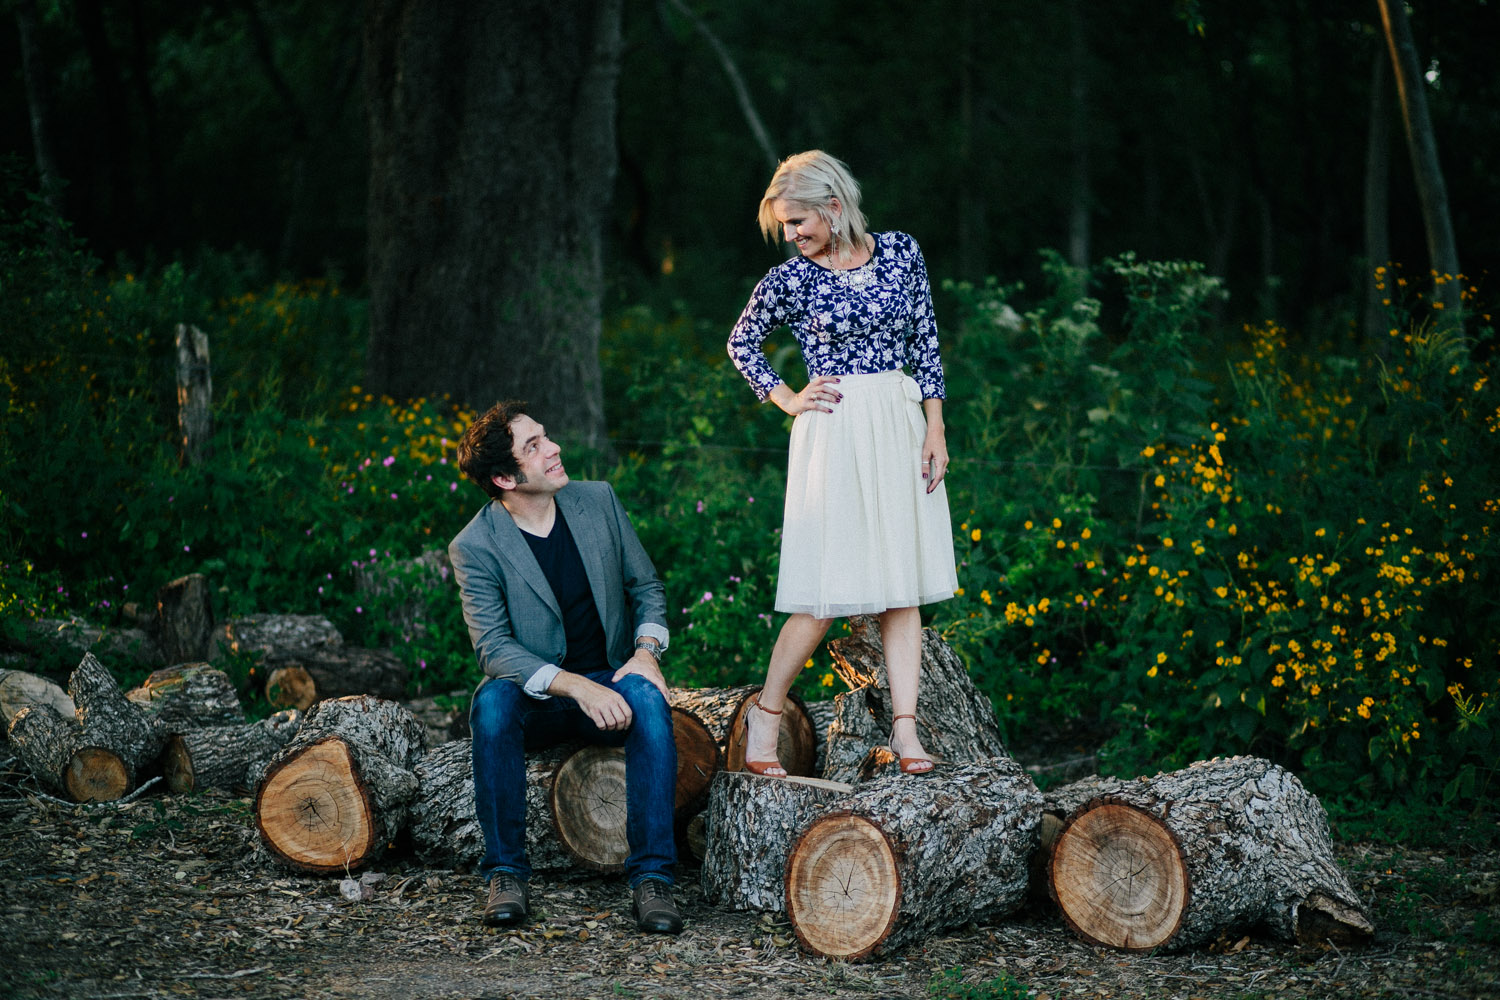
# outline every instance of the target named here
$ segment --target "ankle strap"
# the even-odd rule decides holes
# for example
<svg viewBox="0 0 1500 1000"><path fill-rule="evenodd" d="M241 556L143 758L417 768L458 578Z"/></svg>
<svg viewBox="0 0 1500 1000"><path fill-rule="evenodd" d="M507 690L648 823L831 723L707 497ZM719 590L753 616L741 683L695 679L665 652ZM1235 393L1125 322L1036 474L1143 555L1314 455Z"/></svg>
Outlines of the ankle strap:
<svg viewBox="0 0 1500 1000"><path fill-rule="evenodd" d="M916 718L915 715L907 714L901 714L893 716L893 722L898 721L902 719L912 719L914 722Z"/></svg>
<svg viewBox="0 0 1500 1000"><path fill-rule="evenodd" d="M763 712L775 716L783 715L783 710L771 710L764 707L757 698L753 703L754 706Z"/></svg>

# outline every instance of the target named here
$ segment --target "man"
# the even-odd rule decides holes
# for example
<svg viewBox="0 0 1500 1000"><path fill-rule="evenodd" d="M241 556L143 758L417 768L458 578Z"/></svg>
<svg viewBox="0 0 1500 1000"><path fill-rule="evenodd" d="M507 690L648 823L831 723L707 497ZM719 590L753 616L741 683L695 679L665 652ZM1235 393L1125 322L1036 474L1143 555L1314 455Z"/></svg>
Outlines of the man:
<svg viewBox="0 0 1500 1000"><path fill-rule="evenodd" d="M492 499L450 543L449 551L475 653L486 677L475 693L471 710L476 808L486 847L481 873L490 886L483 919L489 925L515 925L528 919L530 870L525 855L525 750L574 739L625 747L627 786L627 872L637 924L645 931L676 934L683 922L671 892L676 855L673 826L677 755L659 658L667 643L664 589L610 485L603 482L570 482L557 446L518 401L496 404L467 429L458 446L459 467Z"/></svg>

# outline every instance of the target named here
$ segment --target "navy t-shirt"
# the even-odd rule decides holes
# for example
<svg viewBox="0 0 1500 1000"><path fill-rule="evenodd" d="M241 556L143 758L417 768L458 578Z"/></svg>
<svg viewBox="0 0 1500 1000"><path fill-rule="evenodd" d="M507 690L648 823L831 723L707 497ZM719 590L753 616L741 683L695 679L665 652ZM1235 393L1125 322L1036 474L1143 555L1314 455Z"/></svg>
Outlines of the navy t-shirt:
<svg viewBox="0 0 1500 1000"><path fill-rule="evenodd" d="M558 508L552 532L544 538L522 530L522 535L531 549L557 600L563 616L567 649L567 664L558 664L573 673L584 673L609 669L606 637L578 548L560 508Z"/></svg>

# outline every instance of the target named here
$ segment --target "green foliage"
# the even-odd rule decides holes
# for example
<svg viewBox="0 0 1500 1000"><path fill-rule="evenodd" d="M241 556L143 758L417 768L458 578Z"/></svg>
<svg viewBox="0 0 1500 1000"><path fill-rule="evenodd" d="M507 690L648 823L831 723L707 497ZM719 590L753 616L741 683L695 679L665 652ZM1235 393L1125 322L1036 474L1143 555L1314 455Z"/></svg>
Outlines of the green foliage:
<svg viewBox="0 0 1500 1000"><path fill-rule="evenodd" d="M1228 358L1211 353L1219 285L1197 265L1120 256L1086 272L1044 253L1040 294L1028 299L1021 285L945 286L951 498L961 592L923 615L960 652L1011 740L1061 726L1110 736L1100 758L1112 773L1139 774L1218 754L1255 752L1288 764L1314 789L1437 804L1481 818L1495 782L1493 711L1500 615L1487 582L1496 574L1500 423L1491 331L1474 308L1470 327L1399 326L1377 352L1344 340L1299 353L1274 323L1246 329ZM332 282L268 283L229 256L137 274L109 274L52 229L36 202L0 225L0 314L8 325L0 369L6 418L0 430L0 642L18 642L27 619L73 612L110 627L124 623L121 606L190 571L214 581L218 613L323 612L355 643L391 646L413 667L414 690L444 693L473 685L477 672L452 581L434 556L485 501L454 468L454 442L472 416L442 400L382 400L355 388L364 311ZM603 337L610 452L566 446L574 474L612 481L667 586L672 648L663 665L673 684L729 685L758 682L782 619L773 612L789 418L756 400L719 348L722 330L633 307L610 318ZM214 345L214 457L200 468L181 465L174 445L173 332L181 321L199 325ZM821 650L798 679L803 697L827 697L834 680ZM791 344L775 343L771 358L792 383L804 377ZM249 662L222 662L247 689L257 686Z"/></svg>
<svg viewBox="0 0 1500 1000"><path fill-rule="evenodd" d="M928 984L928 995L939 1000L1026 1000L1031 994L1030 989L1004 970L997 976L989 980L970 984L966 982L962 968L953 967L936 974Z"/></svg>

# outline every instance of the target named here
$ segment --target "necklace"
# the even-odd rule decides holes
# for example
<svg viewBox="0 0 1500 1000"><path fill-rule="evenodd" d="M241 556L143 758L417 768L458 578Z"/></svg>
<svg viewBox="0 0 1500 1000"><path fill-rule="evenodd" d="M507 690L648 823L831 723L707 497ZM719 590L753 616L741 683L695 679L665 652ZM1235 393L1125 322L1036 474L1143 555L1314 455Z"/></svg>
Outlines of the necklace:
<svg viewBox="0 0 1500 1000"><path fill-rule="evenodd" d="M874 279L875 275L873 265L876 259L873 246L870 250L870 258L864 263L848 269L833 267L833 254L828 252L829 269L833 271L842 286L855 291L863 291Z"/></svg>

